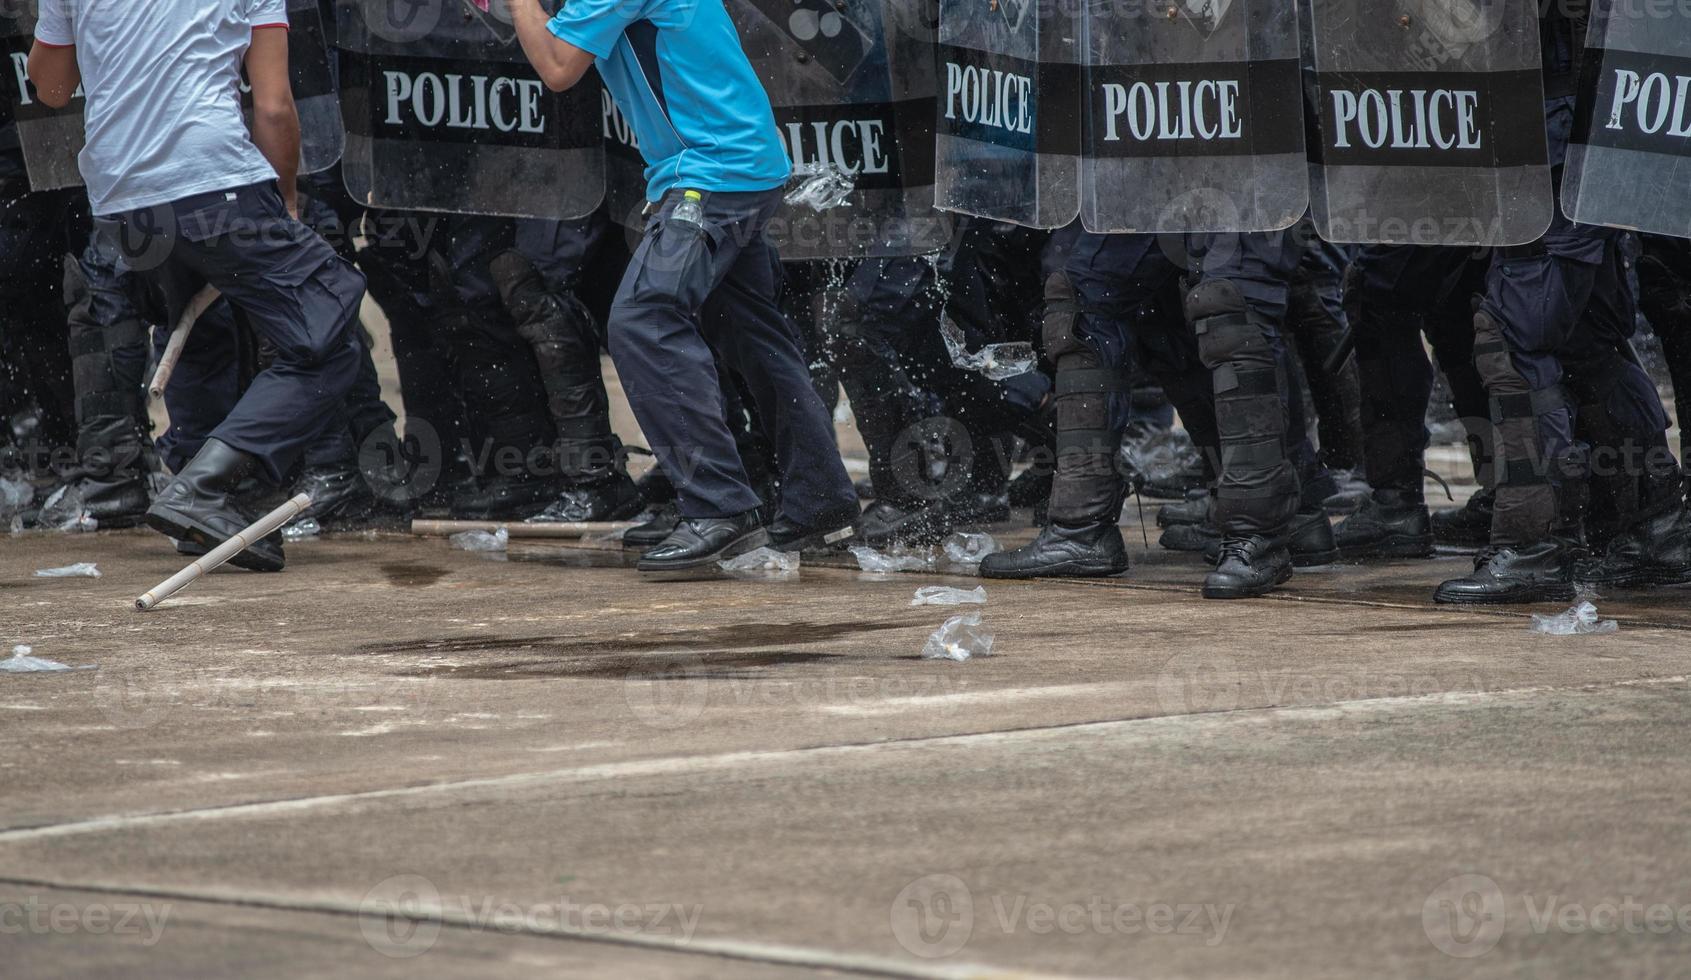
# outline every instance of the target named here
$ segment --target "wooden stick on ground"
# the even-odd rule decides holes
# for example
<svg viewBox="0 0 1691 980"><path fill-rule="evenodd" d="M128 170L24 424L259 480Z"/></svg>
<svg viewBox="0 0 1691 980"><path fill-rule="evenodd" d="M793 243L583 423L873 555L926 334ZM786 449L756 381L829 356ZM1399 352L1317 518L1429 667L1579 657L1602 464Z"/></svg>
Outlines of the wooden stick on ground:
<svg viewBox="0 0 1691 980"><path fill-rule="evenodd" d="M216 288L208 285L193 297L172 331L148 388L149 397L155 399L161 397L183 352L188 337L198 319L222 295Z"/></svg>
<svg viewBox="0 0 1691 980"><path fill-rule="evenodd" d="M136 600L137 610L149 611L194 581L223 564L244 550L273 532L310 507L312 501L308 495L302 493L294 497L230 539L192 562L186 567Z"/></svg>
<svg viewBox="0 0 1691 980"><path fill-rule="evenodd" d="M502 527L506 529L510 538L555 539L573 539L601 533L610 533L638 526L632 522L545 523L529 524L517 522L435 520L416 519L411 524L411 534L418 536L445 536L468 531L486 531L491 533Z"/></svg>

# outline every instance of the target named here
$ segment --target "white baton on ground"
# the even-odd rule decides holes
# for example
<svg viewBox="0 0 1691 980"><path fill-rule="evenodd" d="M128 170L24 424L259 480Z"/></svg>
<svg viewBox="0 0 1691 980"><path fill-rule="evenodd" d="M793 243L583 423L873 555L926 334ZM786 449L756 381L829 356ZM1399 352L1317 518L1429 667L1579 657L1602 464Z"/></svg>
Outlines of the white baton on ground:
<svg viewBox="0 0 1691 980"><path fill-rule="evenodd" d="M209 552L137 599L135 605L139 611L149 611L200 577L212 571L279 528L311 506L311 498L302 492Z"/></svg>
<svg viewBox="0 0 1691 980"><path fill-rule="evenodd" d="M188 336L198 319L222 295L216 288L208 285L193 297L172 331L148 388L149 398L161 397L182 354Z"/></svg>

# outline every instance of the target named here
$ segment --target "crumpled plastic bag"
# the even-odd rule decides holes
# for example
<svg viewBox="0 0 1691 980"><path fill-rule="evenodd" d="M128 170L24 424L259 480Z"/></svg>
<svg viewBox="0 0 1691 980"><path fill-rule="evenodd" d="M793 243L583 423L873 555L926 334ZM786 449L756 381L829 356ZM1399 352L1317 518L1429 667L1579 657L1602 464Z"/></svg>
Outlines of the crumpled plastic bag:
<svg viewBox="0 0 1691 980"><path fill-rule="evenodd" d="M478 530L457 533L450 536L449 541L455 548L471 552L503 552L508 550L509 532L505 527L499 527L493 532Z"/></svg>
<svg viewBox="0 0 1691 980"><path fill-rule="evenodd" d="M976 566L988 555L998 552L1000 548L995 539L989 534L977 532L957 532L950 535L942 544L942 548L948 560L959 565Z"/></svg>
<svg viewBox="0 0 1691 980"><path fill-rule="evenodd" d="M27 482L0 477L0 519L11 519L27 507L34 497L34 488Z"/></svg>
<svg viewBox="0 0 1691 980"><path fill-rule="evenodd" d="M855 189L855 177L834 168L818 164L795 166L784 199L786 204L797 207L805 207L818 212L830 210L844 204Z"/></svg>
<svg viewBox="0 0 1691 980"><path fill-rule="evenodd" d="M0 662L0 672L15 673L46 672L54 672L95 669L93 666L73 667L54 661L31 656L32 650L31 646L19 644L13 647L12 656Z"/></svg>
<svg viewBox="0 0 1691 980"><path fill-rule="evenodd" d="M1556 636L1618 633L1618 623L1613 620L1599 620L1596 607L1590 601L1582 601L1561 613L1553 615L1533 614L1531 632Z"/></svg>
<svg viewBox="0 0 1691 980"><path fill-rule="evenodd" d="M48 497L41 509L38 519L38 525L67 533L91 532L98 529L98 521L86 510L81 490L76 484L68 484L61 487Z"/></svg>
<svg viewBox="0 0 1691 980"><path fill-rule="evenodd" d="M883 553L864 545L856 545L849 548L862 571L873 573L886 573L929 570L933 563L932 553L919 554L907 552L896 546L891 553Z"/></svg>
<svg viewBox="0 0 1691 980"><path fill-rule="evenodd" d="M102 577L95 563L83 562L61 567L35 570L34 577L51 578L68 578L79 577L98 578Z"/></svg>
<svg viewBox="0 0 1691 980"><path fill-rule="evenodd" d="M738 577L766 579L782 579L796 577L800 569L801 557L799 552L780 552L768 547L760 547L744 554L718 562L719 568Z"/></svg>
<svg viewBox="0 0 1691 980"><path fill-rule="evenodd" d="M1037 356L1031 343L1021 342L990 344L971 354L967 349L965 337L960 327L947 317L942 319L941 333L953 365L961 369L979 373L990 380L1004 380L1033 371L1037 364Z"/></svg>
<svg viewBox="0 0 1691 980"><path fill-rule="evenodd" d="M282 528L282 535L285 541L293 542L306 540L319 536L322 531L320 523L314 518L308 517L294 522Z"/></svg>
<svg viewBox="0 0 1691 980"><path fill-rule="evenodd" d="M922 659L941 659L961 662L991 653L994 635L981 629L981 615L978 611L948 618L941 627L929 636L921 652Z"/></svg>
<svg viewBox="0 0 1691 980"><path fill-rule="evenodd" d="M970 591L948 586L925 586L916 590L911 606L951 606L967 604L985 604L987 600L985 586L978 586Z"/></svg>

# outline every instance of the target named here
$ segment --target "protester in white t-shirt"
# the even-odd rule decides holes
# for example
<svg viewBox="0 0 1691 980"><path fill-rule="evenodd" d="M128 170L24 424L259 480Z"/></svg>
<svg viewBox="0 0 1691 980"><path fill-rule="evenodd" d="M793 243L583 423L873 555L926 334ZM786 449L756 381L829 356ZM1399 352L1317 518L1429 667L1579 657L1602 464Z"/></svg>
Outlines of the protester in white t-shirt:
<svg viewBox="0 0 1691 980"><path fill-rule="evenodd" d="M310 443L339 418L340 404L355 377L362 349L354 324L365 287L362 275L296 219L295 179L300 151L299 122L290 87L286 0L42 0L28 71L43 104L63 107L83 87L88 142L79 162L100 232L115 240L125 264L145 281L149 295L137 298L174 325L208 285L221 292L238 316L274 346L278 356L236 400L207 407L207 399L229 398L213 376L178 370L165 403L193 398L196 414L223 414L223 420L148 511L147 524L180 541L210 549L246 527L255 517L233 494L249 475L282 485ZM284 562L279 535L234 558L235 564L258 570L280 570ZM252 91L253 123L249 134L239 98L243 66ZM217 360L194 357L196 344L217 326L203 325L189 339L183 365Z"/></svg>

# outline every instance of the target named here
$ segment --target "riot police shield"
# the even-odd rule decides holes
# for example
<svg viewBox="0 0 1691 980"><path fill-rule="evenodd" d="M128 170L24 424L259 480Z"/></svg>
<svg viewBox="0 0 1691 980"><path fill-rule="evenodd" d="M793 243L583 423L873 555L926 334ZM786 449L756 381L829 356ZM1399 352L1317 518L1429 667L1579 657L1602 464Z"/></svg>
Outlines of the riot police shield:
<svg viewBox="0 0 1691 980"><path fill-rule="evenodd" d="M943 209L1040 228L1056 228L1069 224L1078 215L1081 138L1081 29L1085 26L1073 3L1032 0L940 0L936 125L935 204Z"/></svg>
<svg viewBox="0 0 1691 980"><path fill-rule="evenodd" d="M34 25L33 15L0 20L4 28L22 32L6 39L17 88L8 92L32 189L39 191L82 186L78 157L85 143L83 94L80 87L71 103L59 111L39 103L26 83L26 60ZM340 158L343 141L334 81L321 16L316 0L289 0L289 48L291 83L301 123L301 173L316 173L331 168ZM243 81L240 94L244 109L250 110L250 90Z"/></svg>
<svg viewBox="0 0 1691 980"><path fill-rule="evenodd" d="M1533 242L1549 227L1554 207L1547 151L1536 3L1532 0L1302 0L1309 28L1311 114L1316 123L1311 138L1312 215L1321 238L1338 243L1505 246Z"/></svg>
<svg viewBox="0 0 1691 980"><path fill-rule="evenodd" d="M494 0L488 12L479 11L467 0L337 0L337 39L346 148L342 168L347 189L356 201L375 207L499 216L568 219L586 216L599 206L605 190L605 152L601 135L600 96L593 76L564 93L549 93L508 29L510 17L504 0Z"/></svg>
<svg viewBox="0 0 1691 980"><path fill-rule="evenodd" d="M904 0L732 0L727 5L748 56L769 94L779 134L799 182L835 189L821 194L793 195L768 228L784 259L796 260L920 254L940 249L949 241L951 218L933 207L933 140L935 77L932 54L931 4Z"/></svg>
<svg viewBox="0 0 1691 980"><path fill-rule="evenodd" d="M1299 220L1309 205L1297 23L1293 7L1278 0L1169 0L1165 3L1123 3L1119 0L1087 0L1084 155L1081 165L1081 221L1092 232L1258 232L1284 229Z"/></svg>
<svg viewBox="0 0 1691 980"><path fill-rule="evenodd" d="M1682 7L1664 7L1648 15L1636 4L1596 4L1593 9L1583 67L1572 141L1568 150L1562 188L1562 206L1569 220L1691 239L1691 15Z"/></svg>

